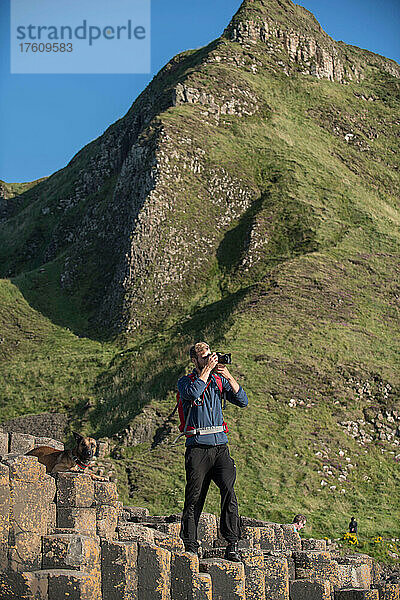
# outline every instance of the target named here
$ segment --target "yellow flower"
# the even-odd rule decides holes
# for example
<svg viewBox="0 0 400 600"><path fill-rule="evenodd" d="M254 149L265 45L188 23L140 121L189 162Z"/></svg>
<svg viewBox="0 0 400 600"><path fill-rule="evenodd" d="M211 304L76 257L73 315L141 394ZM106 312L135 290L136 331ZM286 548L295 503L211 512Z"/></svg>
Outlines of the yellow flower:
<svg viewBox="0 0 400 600"><path fill-rule="evenodd" d="M347 532L343 537L343 540L348 541L350 544L354 545L358 545L358 540L356 534Z"/></svg>

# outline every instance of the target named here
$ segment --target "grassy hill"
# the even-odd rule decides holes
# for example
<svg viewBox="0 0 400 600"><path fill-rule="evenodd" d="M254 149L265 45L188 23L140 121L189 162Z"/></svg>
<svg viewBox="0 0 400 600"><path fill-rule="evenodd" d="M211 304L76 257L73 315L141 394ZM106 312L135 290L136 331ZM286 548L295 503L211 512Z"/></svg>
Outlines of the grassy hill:
<svg viewBox="0 0 400 600"><path fill-rule="evenodd" d="M400 263L398 143L400 84L394 62L329 39L309 13L291 3L258 2L244 2L225 35L203 49L187 52L171 60L133 105L127 115L84 149L62 170L13 199L13 210L0 224L2 279L0 283L0 376L2 383L0 419L52 409L69 412L72 426L112 440L112 457L124 503L146 505L154 513L176 512L182 507L184 484L183 445L171 447L178 421L167 417L174 408L176 380L190 368L186 353L193 340L206 339L213 349L233 352L232 371L248 392L249 408L226 407L231 450L238 467L237 491L241 514L284 522L300 511L308 514L308 536L340 537L353 513L358 519L363 550L378 555L382 550L373 537L399 538L400 384ZM328 67L293 59L275 38L242 38L263 16L267 6L277 9L268 13L288 35L295 23L333 56L341 81L305 72ZM213 488L205 510L218 512L218 496Z"/></svg>

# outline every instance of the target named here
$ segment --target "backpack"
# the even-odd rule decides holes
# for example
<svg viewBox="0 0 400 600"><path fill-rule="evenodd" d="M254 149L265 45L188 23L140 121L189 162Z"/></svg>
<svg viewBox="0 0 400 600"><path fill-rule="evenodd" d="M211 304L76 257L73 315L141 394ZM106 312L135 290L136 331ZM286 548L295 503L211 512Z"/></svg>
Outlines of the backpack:
<svg viewBox="0 0 400 600"><path fill-rule="evenodd" d="M192 403L186 420L184 415L183 404L179 391L177 391L176 400L176 406L174 412L178 408L178 412L180 421L179 429L181 433L186 435L186 431L194 430L194 427L186 426L186 421L190 421L189 420L190 414L193 403ZM216 382L221 395L221 400L222 402L223 390L222 381L219 375L212 375ZM212 379L208 383L202 394L202 398L200 400L201 405L205 399L203 397L205 392L211 383ZM196 379L196 375L192 372L187 375L191 380L192 382ZM223 422L224 427L226 432L228 432L227 424Z"/></svg>

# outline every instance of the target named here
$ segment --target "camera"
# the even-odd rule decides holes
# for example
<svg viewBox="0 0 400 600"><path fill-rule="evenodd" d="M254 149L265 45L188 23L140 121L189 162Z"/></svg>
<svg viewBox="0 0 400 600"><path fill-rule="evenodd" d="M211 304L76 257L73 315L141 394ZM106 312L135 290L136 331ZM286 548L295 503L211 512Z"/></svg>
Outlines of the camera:
<svg viewBox="0 0 400 600"><path fill-rule="evenodd" d="M223 364L231 364L232 362L231 358L231 354L225 353L216 352L216 354L218 358L218 363Z"/></svg>

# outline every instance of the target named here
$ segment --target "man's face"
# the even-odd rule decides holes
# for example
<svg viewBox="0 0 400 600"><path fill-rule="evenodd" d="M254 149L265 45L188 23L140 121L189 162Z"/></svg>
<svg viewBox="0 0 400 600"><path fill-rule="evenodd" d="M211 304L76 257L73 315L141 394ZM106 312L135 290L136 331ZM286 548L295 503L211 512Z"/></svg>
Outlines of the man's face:
<svg viewBox="0 0 400 600"><path fill-rule="evenodd" d="M208 347L198 351L195 361L196 366L201 370L204 368L208 361L209 356L211 355L211 352L209 347Z"/></svg>

